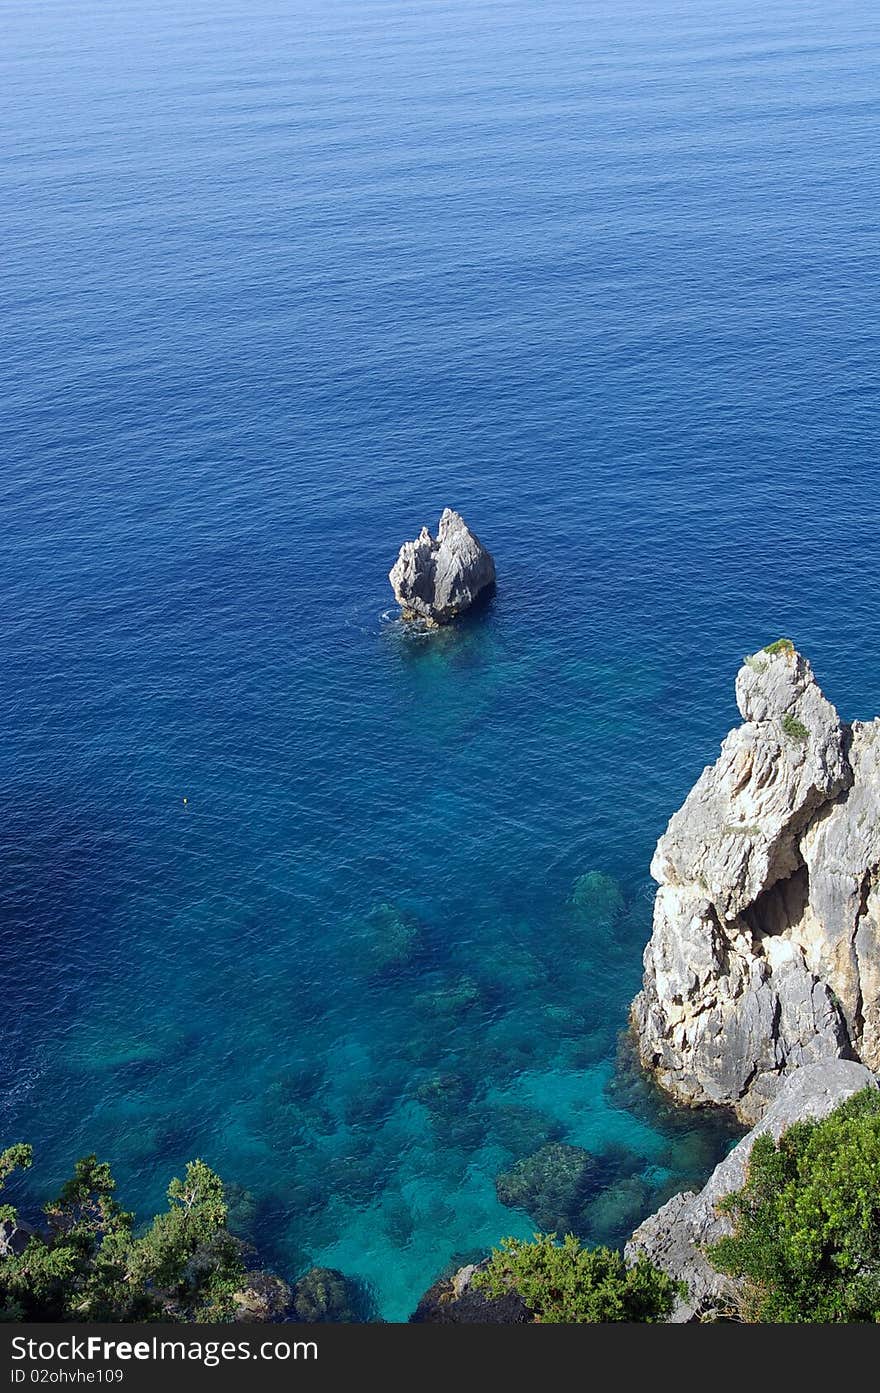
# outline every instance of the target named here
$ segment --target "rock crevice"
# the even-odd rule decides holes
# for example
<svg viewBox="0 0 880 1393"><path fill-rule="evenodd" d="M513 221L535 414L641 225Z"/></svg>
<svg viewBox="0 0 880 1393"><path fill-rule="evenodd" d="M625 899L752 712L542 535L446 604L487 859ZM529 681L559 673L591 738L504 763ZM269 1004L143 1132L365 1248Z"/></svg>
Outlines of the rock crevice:
<svg viewBox="0 0 880 1393"><path fill-rule="evenodd" d="M652 936L644 956L644 984L631 1012L643 1062L675 1097L684 1102L727 1104L749 1125L761 1118L788 1072L805 1064L836 1058L857 1058L875 1071L880 1065L880 721L845 725L818 686L809 663L785 640L745 660L736 680L736 698L744 722L724 739L718 761L706 769L658 843L650 871L658 883Z"/></svg>

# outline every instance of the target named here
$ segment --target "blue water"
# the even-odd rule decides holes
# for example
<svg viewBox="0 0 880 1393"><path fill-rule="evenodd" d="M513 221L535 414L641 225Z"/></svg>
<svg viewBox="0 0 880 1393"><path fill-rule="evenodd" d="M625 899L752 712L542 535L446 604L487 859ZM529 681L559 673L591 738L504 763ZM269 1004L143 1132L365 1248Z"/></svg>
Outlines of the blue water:
<svg viewBox="0 0 880 1393"><path fill-rule="evenodd" d="M877 456L880 29L873 0L399 0L45 0L3 0L0 69L3 348L0 584L0 926L4 1000L0 1140L31 1139L39 1155L24 1198L43 1200L84 1150L111 1161L125 1202L151 1214L172 1174L198 1153L237 1187L236 1226L289 1278L320 1261L366 1282L383 1317L403 1320L438 1273L532 1221L497 1202L493 1177L548 1135L616 1155L644 1213L668 1187L705 1175L724 1138L637 1101L613 1062L650 928L649 854L667 819L736 717L731 683L742 654L784 633L795 638L847 718L880 712ZM386 575L400 545L447 504L459 508L495 554L500 586L490 609L453 631L417 637L394 621ZM590 870L616 881L578 906L572 888ZM620 1238L633 1213L590 1223L587 1238Z"/></svg>

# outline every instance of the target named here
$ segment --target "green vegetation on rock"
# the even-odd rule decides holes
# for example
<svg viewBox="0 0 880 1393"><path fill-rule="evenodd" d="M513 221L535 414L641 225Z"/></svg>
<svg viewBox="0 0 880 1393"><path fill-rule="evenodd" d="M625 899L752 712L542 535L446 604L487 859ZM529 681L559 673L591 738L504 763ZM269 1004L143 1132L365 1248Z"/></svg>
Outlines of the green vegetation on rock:
<svg viewBox="0 0 880 1393"><path fill-rule="evenodd" d="M795 741L803 742L809 739L809 730L801 721L789 713L786 713L782 718L781 724L784 734L789 738Z"/></svg>
<svg viewBox="0 0 880 1393"><path fill-rule="evenodd" d="M795 652L795 647L791 639L787 638L781 638L766 646L763 651L770 656L785 652L790 654Z"/></svg>
<svg viewBox="0 0 880 1393"><path fill-rule="evenodd" d="M473 1277L473 1285L490 1298L500 1298L515 1292L520 1295L537 1323L660 1322L669 1316L681 1286L645 1259L628 1268L621 1253L604 1247L586 1249L571 1233L558 1243L555 1234L536 1234L532 1242L507 1237L493 1252L485 1269Z"/></svg>
<svg viewBox="0 0 880 1393"><path fill-rule="evenodd" d="M721 1201L719 1208L733 1219L734 1233L710 1247L709 1256L718 1270L741 1280L741 1317L750 1322L791 1323L877 1322L880 1318L880 1091L867 1089L849 1099L825 1119L795 1123L775 1143L769 1135L758 1136L753 1146L744 1188Z"/></svg>

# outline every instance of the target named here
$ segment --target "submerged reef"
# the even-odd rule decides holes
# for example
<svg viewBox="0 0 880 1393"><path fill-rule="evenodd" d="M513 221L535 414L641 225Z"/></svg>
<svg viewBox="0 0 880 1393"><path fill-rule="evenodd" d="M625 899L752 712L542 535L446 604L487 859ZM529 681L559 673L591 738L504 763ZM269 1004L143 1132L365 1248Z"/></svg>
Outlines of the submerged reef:
<svg viewBox="0 0 880 1393"><path fill-rule="evenodd" d="M362 1323L377 1319L371 1298L363 1284L334 1269L316 1266L308 1270L293 1286L289 1318L306 1323Z"/></svg>
<svg viewBox="0 0 880 1393"><path fill-rule="evenodd" d="M379 973L409 965L418 953L420 938L420 927L413 917L391 902L382 902L373 905L363 918L352 929L349 948L355 971Z"/></svg>
<svg viewBox="0 0 880 1393"><path fill-rule="evenodd" d="M446 624L472 606L475 600L495 583L495 567L493 558L457 512L446 507L441 516L436 537L432 537L427 527L423 527L418 539L402 544L398 558L389 574L390 583L405 618L422 620L431 624Z"/></svg>
<svg viewBox="0 0 880 1393"><path fill-rule="evenodd" d="M594 1156L584 1148L553 1141L516 1162L511 1168L496 1177L496 1192L501 1203L524 1211L542 1231L575 1232L583 1228L582 1213L587 1200L594 1194L600 1183L600 1169Z"/></svg>
<svg viewBox="0 0 880 1393"><path fill-rule="evenodd" d="M578 877L575 882L571 896L571 904L589 919L597 921L602 926L612 927L623 915L626 907L624 897L618 882L613 878L597 870L592 870Z"/></svg>
<svg viewBox="0 0 880 1393"><path fill-rule="evenodd" d="M809 663L786 639L746 659L736 679L736 698L744 723L727 735L716 763L706 769L658 843L651 870L660 887L655 898L653 933L645 953L643 989L633 1003L632 1017L643 1062L671 1094L686 1104L728 1104L747 1125L762 1117L787 1074L806 1064L840 1058L857 1058L875 1071L880 1065L880 720L845 725L819 688Z"/></svg>

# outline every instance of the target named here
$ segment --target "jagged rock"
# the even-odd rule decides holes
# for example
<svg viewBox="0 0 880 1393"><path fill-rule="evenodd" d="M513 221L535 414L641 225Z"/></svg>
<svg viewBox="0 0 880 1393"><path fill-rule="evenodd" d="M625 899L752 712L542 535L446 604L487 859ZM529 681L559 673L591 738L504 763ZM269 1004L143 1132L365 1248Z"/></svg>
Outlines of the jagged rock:
<svg viewBox="0 0 880 1393"><path fill-rule="evenodd" d="M248 1322L267 1323L284 1321L290 1311L291 1289L279 1276L266 1272L249 1273L246 1285L232 1297L235 1307L233 1319L237 1322Z"/></svg>
<svg viewBox="0 0 880 1393"><path fill-rule="evenodd" d="M745 723L727 736L718 761L704 772L659 841L650 871L660 885L699 887L726 922L750 906L767 887L791 875L800 863L797 840L813 814L852 781L844 751L844 732L835 708L822 696L808 662L792 648L749 658L736 678L736 700Z"/></svg>
<svg viewBox="0 0 880 1393"><path fill-rule="evenodd" d="M425 526L416 540L404 543L388 578L405 618L417 618L436 624L445 624L469 608L481 592L496 582L493 558L457 512L446 507L441 515L436 539Z"/></svg>
<svg viewBox="0 0 880 1393"><path fill-rule="evenodd" d="M757 1135L767 1132L776 1139L796 1121L824 1118L846 1099L866 1087L878 1087L876 1078L866 1067L853 1061L836 1060L805 1066L793 1072L784 1081L762 1120L744 1137L715 1170L703 1190L698 1193L690 1191L674 1196L636 1229L625 1248L626 1261L633 1263L642 1255L687 1285L689 1296L678 1300L671 1319L674 1323L695 1320L715 1312L723 1312L736 1303L736 1281L716 1271L701 1249L733 1231L729 1218L718 1214L716 1207L720 1198L741 1188L746 1180L748 1158Z"/></svg>
<svg viewBox="0 0 880 1393"><path fill-rule="evenodd" d="M13 1256L20 1255L26 1248L32 1237L37 1236L37 1231L16 1217L0 1221L0 1259Z"/></svg>
<svg viewBox="0 0 880 1393"><path fill-rule="evenodd" d="M812 822L800 844L809 880L809 898L803 920L793 931L804 952L808 969L831 986L845 1016L849 1033L861 1059L872 1069L880 1069L880 850L880 719L869 723L853 722L849 758L853 776L852 788Z"/></svg>
<svg viewBox="0 0 880 1393"><path fill-rule="evenodd" d="M749 1125L761 1117L787 1072L816 1060L856 1056L880 1066L880 722L845 726L820 691L808 662L785 640L747 659L736 680L737 701L745 722L725 739L717 764L706 769L658 844L651 869L660 886L655 901L653 934L644 955L644 987L631 1011L643 1061L679 1100L730 1104Z"/></svg>
<svg viewBox="0 0 880 1393"><path fill-rule="evenodd" d="M421 1299L410 1321L414 1323L464 1323L497 1324L530 1323L533 1317L519 1295L513 1292L499 1298L491 1298L474 1288L471 1281L475 1273L486 1267L488 1259L478 1264L468 1264L457 1271L452 1277L441 1279L433 1284Z"/></svg>

